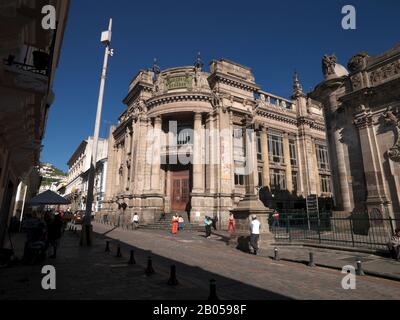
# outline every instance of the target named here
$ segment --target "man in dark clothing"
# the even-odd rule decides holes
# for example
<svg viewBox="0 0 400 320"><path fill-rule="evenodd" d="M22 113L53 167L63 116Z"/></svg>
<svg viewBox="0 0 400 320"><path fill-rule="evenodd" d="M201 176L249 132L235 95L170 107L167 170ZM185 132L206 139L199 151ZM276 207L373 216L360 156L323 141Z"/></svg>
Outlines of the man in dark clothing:
<svg viewBox="0 0 400 320"><path fill-rule="evenodd" d="M216 215L215 214L212 220L212 226L214 230L218 230L217 229L218 216Z"/></svg>
<svg viewBox="0 0 400 320"><path fill-rule="evenodd" d="M206 216L205 219L204 223L205 225L206 237L208 240L211 236L211 229L212 219L210 217Z"/></svg>
<svg viewBox="0 0 400 320"><path fill-rule="evenodd" d="M49 224L48 231L48 239L49 243L53 248L53 255L49 257L52 258L56 258L57 248L58 248L60 237L61 239L63 223L60 215L59 212L56 212L53 221Z"/></svg>

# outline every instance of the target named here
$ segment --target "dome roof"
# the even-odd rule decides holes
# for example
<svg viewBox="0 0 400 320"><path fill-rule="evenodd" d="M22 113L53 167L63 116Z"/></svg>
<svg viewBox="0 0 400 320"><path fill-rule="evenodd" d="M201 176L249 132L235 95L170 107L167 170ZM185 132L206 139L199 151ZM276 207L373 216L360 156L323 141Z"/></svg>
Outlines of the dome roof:
<svg viewBox="0 0 400 320"><path fill-rule="evenodd" d="M345 67L339 64L336 64L335 69L335 73L337 77L340 77L349 75L349 73Z"/></svg>

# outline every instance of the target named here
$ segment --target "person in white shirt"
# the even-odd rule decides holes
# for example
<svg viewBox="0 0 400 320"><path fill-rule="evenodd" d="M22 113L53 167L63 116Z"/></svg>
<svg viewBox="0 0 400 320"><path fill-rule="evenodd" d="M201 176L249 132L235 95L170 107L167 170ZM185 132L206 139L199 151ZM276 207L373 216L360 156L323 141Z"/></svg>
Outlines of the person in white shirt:
<svg viewBox="0 0 400 320"><path fill-rule="evenodd" d="M259 249L258 247L258 243L260 235L261 224L256 215L255 214L252 218L252 221L250 225L250 244L253 249L253 254L256 255Z"/></svg>
<svg viewBox="0 0 400 320"><path fill-rule="evenodd" d="M132 226L132 230L134 229L136 230L139 226L139 215L137 213L133 213L135 214L132 217L132 222L131 220Z"/></svg>

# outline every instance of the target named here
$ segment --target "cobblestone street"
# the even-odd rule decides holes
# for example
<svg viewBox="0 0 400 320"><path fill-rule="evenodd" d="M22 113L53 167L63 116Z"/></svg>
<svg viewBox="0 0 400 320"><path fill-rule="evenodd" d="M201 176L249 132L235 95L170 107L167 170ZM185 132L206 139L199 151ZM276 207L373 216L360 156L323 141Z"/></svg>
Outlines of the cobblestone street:
<svg viewBox="0 0 400 320"><path fill-rule="evenodd" d="M209 280L213 278L217 280L217 292L220 299L253 299L257 300L282 299L397 299L400 291L400 282L366 276L357 278L357 290L343 290L341 286L342 275L340 271L322 268L310 268L302 264L285 261L274 261L266 257L248 255L227 246L221 237L215 235L210 239L205 239L202 233L181 232L178 236L173 236L164 231L126 231L95 223L94 228L96 233L95 244L92 248L80 248L78 244L79 233L65 232L58 258L46 262L55 266L57 273L57 289L53 291L41 290L41 266L18 266L0 270L0 299L166 299L170 300L193 299L206 300L209 294ZM171 287L166 284L169 277L169 270L172 263L177 266L178 287ZM156 272L153 276L147 277L144 273L150 251L153 259L153 266ZM127 263L131 249L135 250L136 265L130 267ZM121 242L123 258L116 258L116 245L118 238ZM111 253L104 253L106 239L111 240Z"/></svg>

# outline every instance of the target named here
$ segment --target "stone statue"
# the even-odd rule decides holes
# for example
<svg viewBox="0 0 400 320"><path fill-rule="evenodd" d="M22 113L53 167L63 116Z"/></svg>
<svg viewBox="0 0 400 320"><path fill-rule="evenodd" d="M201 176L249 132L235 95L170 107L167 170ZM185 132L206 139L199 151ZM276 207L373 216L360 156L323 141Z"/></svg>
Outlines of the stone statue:
<svg viewBox="0 0 400 320"><path fill-rule="evenodd" d="M153 79L154 84L156 82L157 82L159 75L161 72L161 70L157 63L157 59L155 57L152 70L154 74Z"/></svg>
<svg viewBox="0 0 400 320"><path fill-rule="evenodd" d="M200 52L198 52L197 58L194 64L194 65L196 72L201 71L202 71L204 64L202 61Z"/></svg>
<svg viewBox="0 0 400 320"><path fill-rule="evenodd" d="M335 73L335 67L337 62L337 58L334 54L330 56L325 54L322 60L322 69L324 76L326 76L331 75Z"/></svg>
<svg viewBox="0 0 400 320"><path fill-rule="evenodd" d="M390 107L388 109L384 115L384 119L386 124L394 127L394 130L395 142L392 148L391 147L387 153L390 159L395 162L400 162L400 113L397 109L397 112L393 111Z"/></svg>
<svg viewBox="0 0 400 320"><path fill-rule="evenodd" d="M348 65L348 69L352 72L360 71L364 66L364 64L363 66L364 58L368 57L368 53L364 52L362 52L354 56L349 60Z"/></svg>

